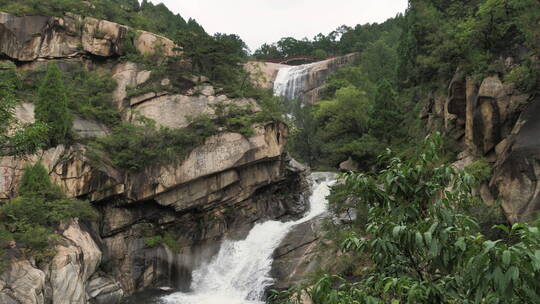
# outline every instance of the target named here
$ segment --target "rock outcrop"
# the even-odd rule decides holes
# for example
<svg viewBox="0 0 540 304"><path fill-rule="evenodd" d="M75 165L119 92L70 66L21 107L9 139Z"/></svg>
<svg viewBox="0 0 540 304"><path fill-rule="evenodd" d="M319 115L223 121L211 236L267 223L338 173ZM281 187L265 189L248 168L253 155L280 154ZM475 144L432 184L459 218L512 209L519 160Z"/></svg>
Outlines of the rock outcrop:
<svg viewBox="0 0 540 304"><path fill-rule="evenodd" d="M138 52L142 54L154 52L159 49L165 55L174 55L178 53L176 45L170 40L164 37L143 31L135 31L126 26L103 20L69 14L63 17L25 16L20 17L6 13L0 12L0 53L14 60L23 61L33 61L40 58L48 59L73 57L87 54L95 56L106 57L120 56L126 53L126 40L130 39ZM136 34L130 36L130 31Z"/></svg>
<svg viewBox="0 0 540 304"><path fill-rule="evenodd" d="M432 96L421 115L427 120L426 124L429 130L443 129L447 135L454 139L463 151L461 160L455 164L459 167L464 167L460 164L465 160L470 163L478 159L484 159L493 165L493 176L489 182L481 186L479 192L486 203L490 206L495 200L500 200L503 211L510 222L534 220L540 208L540 202L537 196L539 171L538 160L539 145L536 134L540 129L535 118L539 113L540 101L520 92L512 83L505 83L496 75L488 76L479 84L459 70L450 83L448 97ZM437 125L437 121L442 121L442 124Z"/></svg>
<svg viewBox="0 0 540 304"><path fill-rule="evenodd" d="M312 104L320 99L320 91L323 87L325 82L330 75L345 66L352 64L358 56L356 52L347 55L333 58L313 63L300 66L292 66L256 61L250 62L246 65L246 69L251 73L253 80L263 88L272 88L281 86L285 87L294 88L294 92L282 92L286 97L291 99L298 98L304 102ZM290 75L280 75L280 73L290 73Z"/></svg>
<svg viewBox="0 0 540 304"><path fill-rule="evenodd" d="M32 260L22 259L10 263L7 270L0 277L0 299L2 303L25 304L42 304L51 302L57 304L82 304L93 303L89 300L104 297L114 292L111 288L95 288L96 283L90 284L96 280L103 281L108 279L100 276L97 270L102 261L102 254L96 243L89 233L82 228L77 221L73 221L61 234L63 241L56 248L56 255L46 267L38 268ZM96 277L93 281L88 280L92 276ZM118 287L115 292L122 294Z"/></svg>

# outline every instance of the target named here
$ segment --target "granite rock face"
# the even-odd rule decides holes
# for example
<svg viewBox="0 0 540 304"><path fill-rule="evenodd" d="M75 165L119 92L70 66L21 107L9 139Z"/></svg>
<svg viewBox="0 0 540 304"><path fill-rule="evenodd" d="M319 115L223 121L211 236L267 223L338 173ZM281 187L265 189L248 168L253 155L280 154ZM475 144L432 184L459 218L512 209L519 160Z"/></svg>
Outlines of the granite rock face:
<svg viewBox="0 0 540 304"><path fill-rule="evenodd" d="M351 65L358 56L357 52L346 55L333 58L309 64L304 66L305 68L301 73L297 73L299 78L296 82L300 92L300 99L306 103L312 104L320 99L320 91L323 87L329 75L346 66ZM246 64L245 69L250 72L252 78L260 87L267 88L273 88L280 69L289 68L292 66L267 62L252 61Z"/></svg>
<svg viewBox="0 0 540 304"><path fill-rule="evenodd" d="M105 286L97 289L95 281L102 282L108 280L100 276L97 270L102 261L102 254L97 244L86 230L84 230L75 219L61 234L63 241L56 247L56 254L48 264L40 268L35 265L31 259L20 259L9 264L7 269L0 277L0 297L1 303L26 304L42 304L47 303L64 304L81 304L92 303L90 299L100 298L112 293L112 289ZM94 276L95 280L89 281L90 276ZM122 290L117 288L117 293Z"/></svg>
<svg viewBox="0 0 540 304"><path fill-rule="evenodd" d="M83 17L71 14L61 17L27 16L20 17L6 13L0 12L0 52L10 58L19 61L33 61L39 58L44 58L48 59L73 57L84 54L105 57L124 55L125 39L131 39L128 35L130 28L116 23L89 17ZM133 42L137 50L142 54L154 52L158 48L163 51L164 55L175 55L177 46L170 40L164 37L144 31L135 31L139 33L135 37Z"/></svg>
<svg viewBox="0 0 540 304"><path fill-rule="evenodd" d="M464 159L469 164L478 159L485 159L493 166L493 175L491 180L480 187L479 192L487 205L491 205L495 200L500 200L503 211L510 222L535 220L540 207L540 202L537 196L539 170L538 157L540 146L538 146L536 133L540 132L540 126L535 118L539 113L540 101L518 91L512 83L505 83L496 75L490 76L477 83L465 75L461 71L457 71L449 86L448 97L433 96L425 108L422 117L426 119L428 129L433 130L439 129L433 122L437 120L443 120L442 130L460 145L462 158L454 164L462 169ZM444 101L444 108L439 107Z"/></svg>

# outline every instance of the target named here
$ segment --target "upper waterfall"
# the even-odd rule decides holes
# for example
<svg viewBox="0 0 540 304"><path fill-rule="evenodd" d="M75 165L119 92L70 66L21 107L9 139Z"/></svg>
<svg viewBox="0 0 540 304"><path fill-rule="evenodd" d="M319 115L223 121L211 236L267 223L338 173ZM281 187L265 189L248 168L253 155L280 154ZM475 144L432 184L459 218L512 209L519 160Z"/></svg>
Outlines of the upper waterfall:
<svg viewBox="0 0 540 304"><path fill-rule="evenodd" d="M306 65L293 66L280 68L277 74L276 78L274 82L274 95L283 97L289 100L298 99L302 97L302 94L306 92L306 85L310 70L316 64L304 64Z"/></svg>
<svg viewBox="0 0 540 304"><path fill-rule="evenodd" d="M336 175L332 173L313 173L310 178L312 182L312 194L310 198L310 211L300 220L288 222L269 221L255 225L249 233L245 240L237 241L226 240L222 243L219 253L208 263L193 272L193 280L191 286L192 293L176 293L162 298L167 304L264 304L263 298L265 289L273 283L270 273L273 260L272 254L293 227L310 220L326 212L328 202L326 198L330 192L330 186L335 183Z"/></svg>

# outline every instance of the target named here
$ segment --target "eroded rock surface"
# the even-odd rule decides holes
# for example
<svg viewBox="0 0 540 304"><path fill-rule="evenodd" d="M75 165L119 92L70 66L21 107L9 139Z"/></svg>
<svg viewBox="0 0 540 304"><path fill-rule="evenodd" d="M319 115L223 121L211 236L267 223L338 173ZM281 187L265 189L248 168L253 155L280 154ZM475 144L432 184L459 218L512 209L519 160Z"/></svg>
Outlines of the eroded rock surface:
<svg viewBox="0 0 540 304"><path fill-rule="evenodd" d="M115 23L88 17L83 17L71 14L61 17L25 16L20 17L6 13L0 12L0 53L4 54L10 58L21 61L33 61L39 58L64 58L87 54L104 57L124 55L125 39L132 39L128 34L131 28ZM135 31L139 32L135 37L133 42L137 50L142 54L154 52L158 48L163 51L164 55L172 55L177 54L176 47L172 41L164 37L144 31Z"/></svg>
<svg viewBox="0 0 540 304"><path fill-rule="evenodd" d="M432 122L443 117L444 121L442 129L459 144L463 152L459 155L468 155L454 163L459 169L479 159L485 159L494 166L493 175L490 182L481 186L479 192L488 206L497 200L501 201L503 211L510 222L535 220L540 207L540 201L538 197L538 178L540 173L539 158L540 145L537 139L540 126L535 118L540 114L539 100L531 100L531 96L519 92L512 83L505 83L496 75L487 77L479 83L475 83L471 78L458 71L451 82L443 111L440 110L440 96L433 96L421 115L427 120L428 129L436 131L439 127Z"/></svg>

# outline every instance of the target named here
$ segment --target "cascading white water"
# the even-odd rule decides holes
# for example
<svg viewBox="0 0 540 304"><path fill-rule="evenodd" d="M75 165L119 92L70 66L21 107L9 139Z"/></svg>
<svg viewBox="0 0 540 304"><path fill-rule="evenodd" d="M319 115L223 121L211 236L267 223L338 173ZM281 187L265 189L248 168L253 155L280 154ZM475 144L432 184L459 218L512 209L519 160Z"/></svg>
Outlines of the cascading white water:
<svg viewBox="0 0 540 304"><path fill-rule="evenodd" d="M303 65L280 68L274 82L274 95L284 97L289 100L297 99L300 98L302 93L305 88L306 78L309 74L310 69L312 68L313 64L305 64Z"/></svg>
<svg viewBox="0 0 540 304"><path fill-rule="evenodd" d="M326 198L330 192L330 186L335 183L336 175L332 173L313 173L310 177L312 185L312 194L309 200L311 210L300 220L288 222L269 221L255 225L249 233L245 240L237 241L225 240L221 246L219 253L207 264L194 271L192 276L191 293L175 293L162 298L163 302L169 304L263 304L262 299L265 289L274 282L270 275L273 253L290 230L295 226L308 221L326 212L328 203Z"/></svg>

